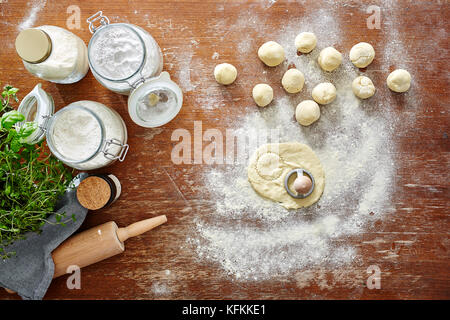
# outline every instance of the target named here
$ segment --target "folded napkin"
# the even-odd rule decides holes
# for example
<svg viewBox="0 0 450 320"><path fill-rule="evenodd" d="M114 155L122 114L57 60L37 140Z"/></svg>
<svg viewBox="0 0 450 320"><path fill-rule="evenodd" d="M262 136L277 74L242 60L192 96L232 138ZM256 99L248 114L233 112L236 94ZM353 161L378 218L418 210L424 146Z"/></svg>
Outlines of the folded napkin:
<svg viewBox="0 0 450 320"><path fill-rule="evenodd" d="M81 206L76 197L76 189L68 189L58 202L57 212L62 213L66 213L66 225L64 226L47 223L43 226L41 234L33 233L26 234L26 239L16 241L12 244L6 247L7 252L15 252L16 254L10 258L0 262L0 286L15 291L24 299L40 300L44 297L52 280L54 272L54 265L51 254L53 250L57 247L80 227L84 220L88 210ZM55 215L51 215L48 220L53 223L56 223ZM75 222L70 218L75 214Z"/></svg>

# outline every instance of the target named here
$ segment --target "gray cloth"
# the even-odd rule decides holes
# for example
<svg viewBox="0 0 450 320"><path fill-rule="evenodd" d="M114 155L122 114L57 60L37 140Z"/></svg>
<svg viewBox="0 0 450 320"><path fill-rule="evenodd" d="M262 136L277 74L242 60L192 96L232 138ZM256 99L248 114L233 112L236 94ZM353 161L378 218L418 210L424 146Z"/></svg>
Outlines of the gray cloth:
<svg viewBox="0 0 450 320"><path fill-rule="evenodd" d="M62 213L66 213L66 217L62 219L67 224L64 226L46 223L42 228L42 233L27 233L26 239L17 241L6 247L6 251L17 253L12 257L0 262L0 286L7 288L16 292L24 299L28 299L39 300L43 298L52 280L54 272L54 265L51 254L53 250L57 247L80 227L86 216L88 210L81 206L76 198L76 192L74 188L70 191L67 191L61 198L57 206L57 212ZM51 222L56 222L55 216L53 215L47 219ZM76 222L70 218L74 213Z"/></svg>

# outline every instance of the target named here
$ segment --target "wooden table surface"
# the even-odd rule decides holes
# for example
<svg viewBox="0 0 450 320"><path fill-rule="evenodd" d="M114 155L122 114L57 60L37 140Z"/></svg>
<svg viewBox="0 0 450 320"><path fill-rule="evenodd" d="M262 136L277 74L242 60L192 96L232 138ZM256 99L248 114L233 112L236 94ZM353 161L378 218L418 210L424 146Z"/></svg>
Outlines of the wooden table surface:
<svg viewBox="0 0 450 320"><path fill-rule="evenodd" d="M19 24L31 15L35 16L34 26L48 24L66 27L68 6L75 5L81 9L81 29L72 31L88 43L90 36L85 19L100 9L115 22L129 22L146 28L158 42L164 53L164 68L184 90L184 103L180 114L171 122L160 129L145 129L134 124L128 115L126 98L104 89L90 73L81 81L72 85L58 85L43 81L43 86L53 97L58 108L82 99L99 101L117 110L128 125L130 152L126 160L101 171L117 174L123 186L123 195L114 205L101 211L89 213L82 230L112 220L123 226L138 220L166 213L169 222L156 230L127 242L124 254L82 269L82 290L67 290L65 277L54 280L45 299L364 299L450 299L449 228L449 85L448 63L450 8L448 1L215 1L143 1L139 0L49 1L0 0L2 47L0 51L0 81L20 88L20 99L40 81L26 72L13 47ZM386 215L377 222L375 230L347 239L358 251L359 261L334 271L321 266L309 270L317 280L300 286L293 276L259 282L235 282L219 266L199 259L186 245L186 237L195 231L194 216L213 214L213 204L195 184L206 165L174 165L171 161L171 134L175 128L185 128L192 132L194 120L201 120L204 128L227 129L227 119L241 116L247 111L239 106L252 104L250 89L258 74L266 69L256 57L257 48L263 42L275 37L289 19L300 19L306 15L323 7L334 13L344 35L336 47L346 53L356 41L372 42L378 52L391 40L384 37L385 30L395 23L399 39L407 49L418 99L415 103L415 123L392 138L397 147L394 156L397 164L393 200L396 212ZM240 74L237 83L224 89L216 84L211 74L217 61L231 62L240 70L251 64L251 71ZM382 289L370 291L366 286L366 267L376 263L382 271ZM370 4L381 7L381 30L366 28L367 8ZM235 45L242 36L254 37L252 54L241 57ZM259 34L238 20L264 17L266 34ZM399 95L392 106L399 118L406 107L404 100ZM376 83L383 83L390 70L380 70L374 75ZM208 100L225 107L208 108L201 103ZM0 299L14 299L18 297L0 291ZM221 53L218 61L210 58L216 52ZM372 69L379 68L380 62L375 59ZM157 290L160 283L170 290ZM276 94L283 90L275 87Z"/></svg>

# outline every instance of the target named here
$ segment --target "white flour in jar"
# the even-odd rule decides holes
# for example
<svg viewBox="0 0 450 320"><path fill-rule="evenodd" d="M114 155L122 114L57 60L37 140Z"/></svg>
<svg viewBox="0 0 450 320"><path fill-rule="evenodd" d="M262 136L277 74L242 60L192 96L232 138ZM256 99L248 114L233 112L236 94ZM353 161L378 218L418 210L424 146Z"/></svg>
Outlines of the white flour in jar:
<svg viewBox="0 0 450 320"><path fill-rule="evenodd" d="M146 79L157 76L161 73L163 65L163 60L161 51L155 40L143 29L137 26L129 24L115 24L99 29L89 45L89 58L93 74L98 81L108 89L121 94L129 95L133 87L132 85L142 77Z"/></svg>
<svg viewBox="0 0 450 320"><path fill-rule="evenodd" d="M102 33L92 44L90 59L95 71L105 78L116 80L126 79L133 75L141 66L144 56L144 47L138 35L125 27L110 27L102 32Z"/></svg>
<svg viewBox="0 0 450 320"><path fill-rule="evenodd" d="M81 106L93 112L100 120L104 127L104 133L102 138L101 128L95 117L84 110L77 108L63 112L61 115L57 115L53 129L51 133L54 146L61 155L69 160L75 161L81 161L93 155L100 143L111 139L115 139L125 144L127 140L127 133L125 124L119 114L105 106L99 103L91 101L80 101L73 104ZM96 156L87 161L75 164L68 163L68 165L81 170L90 170L103 167L115 161L106 157L103 152L99 151ZM117 145L111 145L108 149L109 153L116 157L120 153L121 147Z"/></svg>
<svg viewBox="0 0 450 320"><path fill-rule="evenodd" d="M102 138L101 133L101 127L99 123L94 117L93 115L84 110L74 109L70 109L59 115L55 123L52 133L52 137L56 148L61 155L66 158L73 161L81 161L93 155L97 150L100 144Z"/></svg>
<svg viewBox="0 0 450 320"><path fill-rule="evenodd" d="M89 69L86 46L82 40L71 32L59 27L53 26L45 25L37 28L42 30L48 34L51 39L52 45L52 49L48 58L43 62L35 64L23 61L25 68L31 73L42 79L58 83L73 83L78 81L84 77Z"/></svg>

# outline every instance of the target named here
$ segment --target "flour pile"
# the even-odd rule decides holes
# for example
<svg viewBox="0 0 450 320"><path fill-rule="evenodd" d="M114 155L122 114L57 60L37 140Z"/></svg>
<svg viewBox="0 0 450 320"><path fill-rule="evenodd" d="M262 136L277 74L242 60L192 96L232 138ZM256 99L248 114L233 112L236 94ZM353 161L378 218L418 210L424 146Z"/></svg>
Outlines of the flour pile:
<svg viewBox="0 0 450 320"><path fill-rule="evenodd" d="M366 230L382 215L394 210L390 201L390 195L393 190L395 170L393 155L394 146L391 137L394 133L396 122L390 110L389 97L362 101L355 97L351 88L352 80L361 73L349 60L345 51L343 64L333 73L324 73L317 64L317 56L322 48L338 44L342 37L332 11L320 10L300 21L288 24L276 39L286 50L286 60L284 66L272 69L281 76L289 65L294 65L305 74L306 86L300 94L289 96L285 94L276 96L273 103L263 110L250 105L248 115L233 122L233 134L249 137L276 129L278 137L264 142L286 142L295 141L309 145L319 157L325 172L326 180L324 193L319 202L309 208L289 211L277 204L262 198L253 191L247 179L247 169L248 159L258 145L249 146L244 159L237 159L236 164L216 166L205 173L204 183L210 191L209 199L216 203L212 216L197 218L196 225L198 236L188 238L200 257L218 264L236 280L263 280L319 265L334 267L354 261L358 254L354 247L345 245L345 239ZM304 99L311 99L310 92L315 85L325 81L333 82L337 89L337 98L333 103L321 107L321 118L311 127L302 127L294 120L295 106ZM297 56L294 44L295 35L303 31L315 32L319 40L318 46L311 54ZM386 85L378 81L375 85L379 88ZM238 45L241 54L246 45ZM333 39L331 43L326 39Z"/></svg>
<svg viewBox="0 0 450 320"><path fill-rule="evenodd" d="M268 141L273 142L299 141L312 147L320 159L326 175L326 181L324 193L320 201L311 207L296 211L288 211L277 204L262 198L254 192L247 180L247 163L241 161L235 166L220 167L209 171L205 174L205 184L211 188L211 198L217 201L214 221L199 220L196 226L202 238L194 239L199 255L221 263L223 268L238 278L257 280L318 264L351 262L356 255L354 248L336 245L335 240L360 232L366 223L378 218L377 214L385 213L389 208L389 197L393 176L394 164L390 154L390 129L382 119L368 115L351 92L351 88L340 89L335 103L322 108L322 115L316 126L301 128L293 119L294 105L286 98L278 99L276 103L262 112L248 115L236 132L242 135L251 135L253 128L280 129L280 141ZM345 84L337 82L339 88Z"/></svg>

